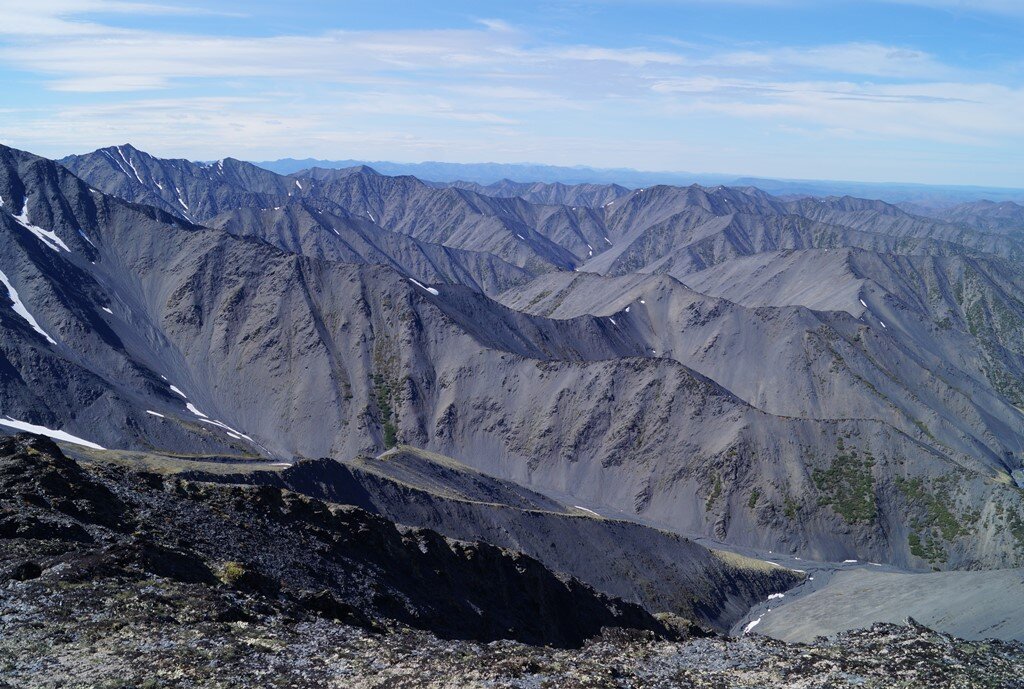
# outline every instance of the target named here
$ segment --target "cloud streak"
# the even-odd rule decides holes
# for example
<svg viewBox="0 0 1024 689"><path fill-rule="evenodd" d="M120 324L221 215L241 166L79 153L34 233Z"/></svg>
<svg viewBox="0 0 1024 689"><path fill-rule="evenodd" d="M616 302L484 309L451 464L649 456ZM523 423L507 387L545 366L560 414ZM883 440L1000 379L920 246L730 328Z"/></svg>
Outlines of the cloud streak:
<svg viewBox="0 0 1024 689"><path fill-rule="evenodd" d="M317 32L250 36L135 28L130 21L103 23L103 16L188 16L212 11L188 6L84 0L45 1L31 6L0 0L5 21L0 30L0 64L32 76L49 98L65 99L56 107L13 107L0 112L0 126L11 142L49 154L129 140L167 155L268 157L309 154L376 158L521 159L532 150L545 162L680 168L724 169L712 158L758 131L772 146L808 144L809 138L827 136L836 141L925 142L943 146L1018 148L1024 140L1024 91L992 74L976 73L914 46L871 41L793 45L705 45L692 41L625 42L565 41L498 18L478 19L456 28L362 30L328 27Z"/></svg>

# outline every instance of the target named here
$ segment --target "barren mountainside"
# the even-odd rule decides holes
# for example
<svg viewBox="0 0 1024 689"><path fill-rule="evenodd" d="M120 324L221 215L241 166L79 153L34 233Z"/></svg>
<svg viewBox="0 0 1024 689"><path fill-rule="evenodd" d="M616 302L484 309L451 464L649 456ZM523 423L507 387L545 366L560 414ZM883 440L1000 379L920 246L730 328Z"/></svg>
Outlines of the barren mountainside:
<svg viewBox="0 0 1024 689"><path fill-rule="evenodd" d="M647 188L431 185L412 177L389 177L368 169L302 171L286 177L231 159L211 164L161 160L124 145L53 162L11 149L2 149L0 255L11 307L3 309L3 414L17 426L59 430L107 448L292 461L297 458L374 456L400 443L444 455L487 474L677 532L821 559L868 559L911 568L1009 567L1024 558L1024 519L1021 515L1022 394L1020 244L1012 234L914 215L882 202L849 198L785 201L753 188L660 186Z"/></svg>

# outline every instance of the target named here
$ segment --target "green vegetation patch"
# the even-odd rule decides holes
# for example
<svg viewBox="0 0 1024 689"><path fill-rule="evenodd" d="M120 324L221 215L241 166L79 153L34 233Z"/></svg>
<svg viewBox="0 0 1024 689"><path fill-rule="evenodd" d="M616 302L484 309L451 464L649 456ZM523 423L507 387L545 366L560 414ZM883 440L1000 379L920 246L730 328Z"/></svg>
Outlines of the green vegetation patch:
<svg viewBox="0 0 1024 689"><path fill-rule="evenodd" d="M920 478L905 479L900 476L895 483L904 495L909 503L924 506L927 515L924 521L916 520L917 528L932 528L937 529L947 541L970 533L969 529L962 524L951 508L954 503L945 486L941 486L929 491L924 480Z"/></svg>
<svg viewBox="0 0 1024 689"><path fill-rule="evenodd" d="M401 400L401 387L400 380L396 372L399 367L397 356L386 354L394 348L386 337L375 341L374 351L373 396L377 410L377 419L382 431L385 449L394 448L398 443L398 410Z"/></svg>
<svg viewBox="0 0 1024 689"><path fill-rule="evenodd" d="M924 540L915 532L910 532L908 539L909 547L911 554L931 563L944 562L947 558L946 552L941 542L932 536L927 534Z"/></svg>
<svg viewBox="0 0 1024 689"><path fill-rule="evenodd" d="M720 476L716 474L715 477L712 491L709 495L706 502L706 511L710 512L714 504L721 494L723 486Z"/></svg>
<svg viewBox="0 0 1024 689"><path fill-rule="evenodd" d="M823 470L816 467L812 473L812 478L821 495L819 499L819 505L830 506L846 521L852 523L873 521L877 514L874 480L871 470L875 462L870 453L866 453L864 458L860 458L855 450L846 452L841 438L837 443L838 453L830 468Z"/></svg>

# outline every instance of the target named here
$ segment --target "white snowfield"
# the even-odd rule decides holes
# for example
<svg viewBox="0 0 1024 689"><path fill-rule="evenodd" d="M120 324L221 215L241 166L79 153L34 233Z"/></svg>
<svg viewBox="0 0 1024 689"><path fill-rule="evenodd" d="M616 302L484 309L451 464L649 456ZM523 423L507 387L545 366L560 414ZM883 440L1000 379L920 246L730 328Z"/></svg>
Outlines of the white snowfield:
<svg viewBox="0 0 1024 689"><path fill-rule="evenodd" d="M207 418L200 418L201 422L216 426L222 429L231 437L235 439L245 439L254 442L251 437L235 429L220 421Z"/></svg>
<svg viewBox="0 0 1024 689"><path fill-rule="evenodd" d="M140 184L145 184L138 172L131 160L130 157L126 157L120 146L117 147L118 152L123 160L130 166L136 178Z"/></svg>
<svg viewBox="0 0 1024 689"><path fill-rule="evenodd" d="M410 282L411 282L428 292L435 296L439 295L439 291L434 288L425 286L421 283L413 278L408 278Z"/></svg>
<svg viewBox="0 0 1024 689"><path fill-rule="evenodd" d="M213 419L201 411L193 404L190 402L186 404L187 410L197 417L200 422L206 423L220 428L225 431L227 435L237 440L245 439L254 442L251 437L229 426L221 421Z"/></svg>
<svg viewBox="0 0 1024 689"><path fill-rule="evenodd" d="M41 327L21 300L16 290L4 273L0 270L0 280L6 288L10 299L13 303L12 309L27 322L33 329L44 337L50 344L57 344L55 340L45 331Z"/></svg>
<svg viewBox="0 0 1024 689"><path fill-rule="evenodd" d="M596 517L601 517L598 513L592 510L582 506L578 505L574 505L574 508L582 511L592 515Z"/></svg>
<svg viewBox="0 0 1024 689"><path fill-rule="evenodd" d="M743 635L748 633L761 622L761 616L746 625L743 631Z"/></svg>
<svg viewBox="0 0 1024 689"><path fill-rule="evenodd" d="M21 421L13 419L9 416L5 416L0 419L0 425L49 437L53 439L80 445L94 449L102 450L106 448L94 443L83 439L60 430L55 430Z"/></svg>
<svg viewBox="0 0 1024 689"><path fill-rule="evenodd" d="M158 412L151 410L146 410L146 413L160 418L164 418L166 417L162 414Z"/></svg>
<svg viewBox="0 0 1024 689"><path fill-rule="evenodd" d="M13 216L18 223L27 229L49 248L59 253L62 249L67 252L71 252L70 248L51 230L47 230L32 224L29 220L28 197L24 197L21 214Z"/></svg>
<svg viewBox="0 0 1024 689"><path fill-rule="evenodd" d="M187 396L178 388L174 385L169 385L170 390L183 398L187 399ZM163 379L166 380L166 378Z"/></svg>

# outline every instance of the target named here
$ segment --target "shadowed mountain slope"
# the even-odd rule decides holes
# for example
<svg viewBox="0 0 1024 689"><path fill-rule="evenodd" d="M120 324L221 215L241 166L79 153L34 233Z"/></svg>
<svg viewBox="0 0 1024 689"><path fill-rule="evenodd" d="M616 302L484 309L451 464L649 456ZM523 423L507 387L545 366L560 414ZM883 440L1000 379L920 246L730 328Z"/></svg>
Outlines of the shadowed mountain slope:
<svg viewBox="0 0 1024 689"><path fill-rule="evenodd" d="M569 574L605 593L634 602L651 611L666 612L725 633L752 605L801 581L801 574L760 561L711 551L681 536L624 521L605 519L580 507L566 506L540 494L477 472L446 457L403 446L372 458L366 457L340 462L325 459L304 461L283 470L215 475L191 472L186 475L219 482L252 483L285 487L321 499L353 502L402 524L426 527L463 540L480 540L528 554L555 571Z"/></svg>

